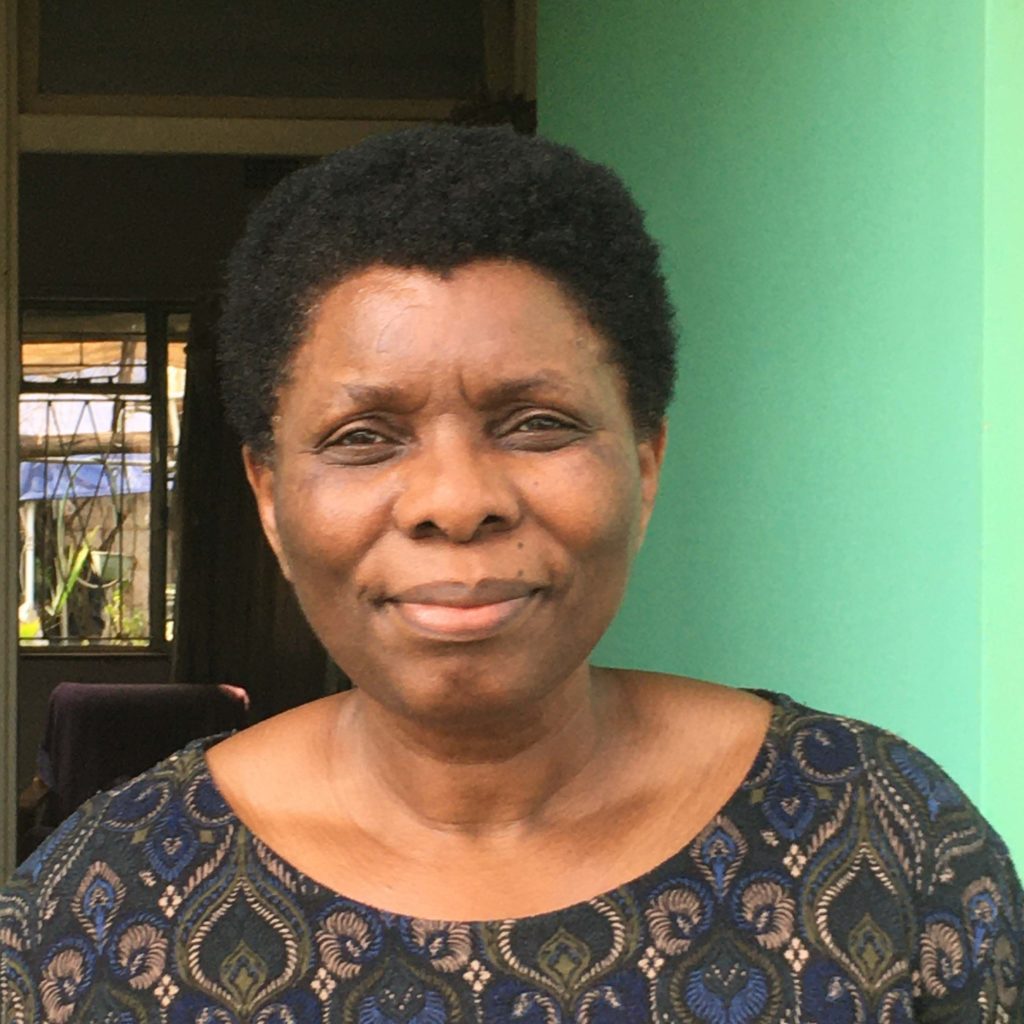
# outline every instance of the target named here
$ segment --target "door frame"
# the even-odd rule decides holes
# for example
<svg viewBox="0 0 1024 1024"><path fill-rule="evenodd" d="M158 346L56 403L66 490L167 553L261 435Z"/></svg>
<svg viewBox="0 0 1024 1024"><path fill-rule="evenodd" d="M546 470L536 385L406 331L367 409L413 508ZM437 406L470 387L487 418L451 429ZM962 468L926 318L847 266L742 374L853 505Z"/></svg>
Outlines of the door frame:
<svg viewBox="0 0 1024 1024"><path fill-rule="evenodd" d="M17 342L18 298L17 223L18 163L17 106L17 0L0 0L0 289L0 417L0 555L0 737L0 881L6 879L15 866L16 793L17 657L18 536L17 531L17 393L20 376L20 354Z"/></svg>

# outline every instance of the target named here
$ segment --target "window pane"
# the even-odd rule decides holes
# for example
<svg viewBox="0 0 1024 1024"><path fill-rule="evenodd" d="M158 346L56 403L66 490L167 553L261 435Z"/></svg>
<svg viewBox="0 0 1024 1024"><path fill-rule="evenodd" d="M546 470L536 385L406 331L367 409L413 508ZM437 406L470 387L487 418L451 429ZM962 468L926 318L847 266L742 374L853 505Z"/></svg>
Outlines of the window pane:
<svg viewBox="0 0 1024 1024"><path fill-rule="evenodd" d="M151 581L151 530L154 463L151 392L137 390L147 384L145 311L107 312L37 308L22 313L22 352L24 390L19 400L20 478L19 482L20 570L19 637L28 647L147 646L152 642L150 586L163 587L162 567L153 567L161 578ZM78 390L77 384L86 384L94 390Z"/></svg>
<svg viewBox="0 0 1024 1024"><path fill-rule="evenodd" d="M149 534L152 461L149 449L150 419L149 397L63 393L58 395L31 393L21 397L19 407L21 448L19 509L22 556L19 636L29 646L108 644L146 645L149 635Z"/></svg>
<svg viewBox="0 0 1024 1024"><path fill-rule="evenodd" d="M144 313L87 313L30 311L22 314L22 375L24 381L47 382L66 380L87 380L94 383L144 383L146 379L146 342Z"/></svg>

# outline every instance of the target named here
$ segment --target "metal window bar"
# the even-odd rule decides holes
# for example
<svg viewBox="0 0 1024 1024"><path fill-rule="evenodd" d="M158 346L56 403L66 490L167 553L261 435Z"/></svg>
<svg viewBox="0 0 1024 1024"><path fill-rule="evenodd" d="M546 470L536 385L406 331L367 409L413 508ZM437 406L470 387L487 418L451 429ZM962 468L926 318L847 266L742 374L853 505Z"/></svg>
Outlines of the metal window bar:
<svg viewBox="0 0 1024 1024"><path fill-rule="evenodd" d="M147 376L151 386L151 460L149 582L149 626L150 646L161 649L166 647L166 586L168 507L167 482L167 324L168 313L165 309L150 307L146 312L147 362Z"/></svg>
<svg viewBox="0 0 1024 1024"><path fill-rule="evenodd" d="M55 440L60 464L69 481L81 473L81 465L75 460L75 441L88 415L99 458L110 481L114 525L102 541L102 549L115 556L115 565L126 565L124 541L125 501L126 486L113 486L113 480L127 481L130 470L137 467L129 461L127 437L127 410L138 412L138 399L149 398L149 496L150 509L148 538L149 554L148 605L149 621L145 646L152 651L167 647L168 422L168 384L167 361L168 317L189 312L186 305L158 303L133 304L129 307L145 314L146 383L131 381L129 368L134 342L127 341L122 347L119 371L109 380L86 378L43 381L21 380L22 394L66 395L69 402L74 394L80 401L77 418L68 440L60 429L46 430L43 458L51 457L50 444ZM110 303L62 303L38 301L25 303L26 308L46 313L81 313L125 310L125 305ZM125 637L123 599L112 603L117 618L115 635L98 644L90 643L90 650L122 651L133 642ZM89 396L111 400L110 443L106 451L100 452L101 434ZM88 528L89 507L78 504L71 508L71 517L84 537ZM82 638L68 638L64 628L62 648L81 646ZM59 399L46 399L48 424L51 409ZM123 579L117 583L123 596ZM116 543L117 549L111 552L109 544ZM142 638L134 640L135 650Z"/></svg>

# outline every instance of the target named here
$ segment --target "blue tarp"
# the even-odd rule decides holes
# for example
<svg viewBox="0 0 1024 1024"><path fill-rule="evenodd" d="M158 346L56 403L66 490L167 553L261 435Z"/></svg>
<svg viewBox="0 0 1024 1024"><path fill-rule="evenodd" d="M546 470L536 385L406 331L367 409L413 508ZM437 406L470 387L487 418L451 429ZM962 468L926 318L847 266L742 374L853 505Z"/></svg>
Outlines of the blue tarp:
<svg viewBox="0 0 1024 1024"><path fill-rule="evenodd" d="M42 500L94 498L115 494L148 493L151 488L150 460L146 454L132 453L104 463L95 455L73 456L56 460L21 461L20 466L20 484L19 493L21 501Z"/></svg>

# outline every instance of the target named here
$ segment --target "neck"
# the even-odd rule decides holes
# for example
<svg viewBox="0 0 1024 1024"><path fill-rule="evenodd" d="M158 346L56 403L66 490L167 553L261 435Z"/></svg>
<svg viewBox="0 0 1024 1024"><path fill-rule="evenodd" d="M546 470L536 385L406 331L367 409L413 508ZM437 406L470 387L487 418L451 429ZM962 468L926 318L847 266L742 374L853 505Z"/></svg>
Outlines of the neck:
<svg viewBox="0 0 1024 1024"><path fill-rule="evenodd" d="M327 764L331 767L331 783L338 801L369 827L397 813L423 828L473 837L534 829L560 817L560 811L573 805L575 795L587 786L596 767L607 760L609 711L615 692L607 672L583 666L556 690L529 706L439 726L405 717L355 690L341 702L328 738Z"/></svg>

